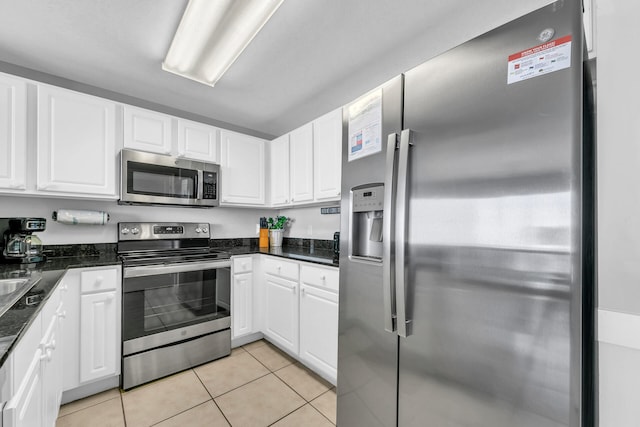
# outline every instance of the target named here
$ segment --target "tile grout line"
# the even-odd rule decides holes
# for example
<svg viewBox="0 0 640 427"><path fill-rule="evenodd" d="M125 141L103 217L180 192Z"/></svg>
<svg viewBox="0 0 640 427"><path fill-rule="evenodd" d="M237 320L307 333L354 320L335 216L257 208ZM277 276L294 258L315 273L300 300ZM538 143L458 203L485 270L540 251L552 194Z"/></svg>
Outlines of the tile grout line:
<svg viewBox="0 0 640 427"><path fill-rule="evenodd" d="M333 425L336 425L308 400L301 395L294 389L285 381L276 374L276 372L285 368L292 365L296 365L296 362L293 362L280 368L275 371L273 371L265 365L255 356L248 350L243 349L248 353L256 360L264 366L268 370L277 378L282 382L296 394L302 398L305 403L291 412L287 414L270 425L272 425L278 422L287 416L298 410L307 404L311 405L312 407ZM325 391L311 400L314 400L332 390L332 388L330 388ZM281 352L278 348L277 352Z"/></svg>
<svg viewBox="0 0 640 427"><path fill-rule="evenodd" d="M325 418L333 425L336 425L336 423L335 423L330 419L321 411L312 404L310 400L309 404L318 412ZM333 390L331 389L329 389L317 397L312 400L315 400L327 393ZM336 394L336 398L337 400L337 396ZM337 415L336 413L336 417L337 419Z"/></svg>
<svg viewBox="0 0 640 427"><path fill-rule="evenodd" d="M195 370L195 369L191 368L196 376L207 392L211 398L211 400L213 403L218 409L225 419L229 426L233 426L220 406L215 401L215 399Z"/></svg>
<svg viewBox="0 0 640 427"><path fill-rule="evenodd" d="M118 389L119 397L120 401L123 419L124 427L127 427L127 420L125 411L124 404L122 396L123 394L119 387Z"/></svg>
<svg viewBox="0 0 640 427"><path fill-rule="evenodd" d="M58 415L57 419L66 417L73 414L89 409L117 398L115 395L114 397L107 399L77 410L68 413L64 415ZM90 395L86 398L91 397ZM68 402L70 403L68 404L72 403L74 402ZM83 399L79 399L77 400L81 400ZM64 406L63 404L61 407Z"/></svg>

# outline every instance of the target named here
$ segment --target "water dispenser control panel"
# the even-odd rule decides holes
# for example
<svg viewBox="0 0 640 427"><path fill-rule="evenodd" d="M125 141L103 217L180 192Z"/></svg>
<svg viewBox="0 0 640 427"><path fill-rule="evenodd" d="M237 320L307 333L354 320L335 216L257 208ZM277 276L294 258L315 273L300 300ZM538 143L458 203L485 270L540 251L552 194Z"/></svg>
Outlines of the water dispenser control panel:
<svg viewBox="0 0 640 427"><path fill-rule="evenodd" d="M357 189L353 189L353 197L352 212L362 212L383 210L384 192L384 185Z"/></svg>

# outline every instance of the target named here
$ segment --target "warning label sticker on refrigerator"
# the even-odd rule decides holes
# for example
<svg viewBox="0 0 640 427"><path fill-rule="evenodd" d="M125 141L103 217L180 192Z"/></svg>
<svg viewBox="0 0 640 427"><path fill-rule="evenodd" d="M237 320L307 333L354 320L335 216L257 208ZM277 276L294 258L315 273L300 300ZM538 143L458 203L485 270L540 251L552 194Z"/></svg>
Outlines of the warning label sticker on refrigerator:
<svg viewBox="0 0 640 427"><path fill-rule="evenodd" d="M348 110L349 117L348 124L349 149L348 156L348 162L382 151L382 89L378 89L364 96L350 106Z"/></svg>
<svg viewBox="0 0 640 427"><path fill-rule="evenodd" d="M523 51L510 55L508 59L508 84L520 82L525 80L571 67L571 34L558 39L550 41Z"/></svg>

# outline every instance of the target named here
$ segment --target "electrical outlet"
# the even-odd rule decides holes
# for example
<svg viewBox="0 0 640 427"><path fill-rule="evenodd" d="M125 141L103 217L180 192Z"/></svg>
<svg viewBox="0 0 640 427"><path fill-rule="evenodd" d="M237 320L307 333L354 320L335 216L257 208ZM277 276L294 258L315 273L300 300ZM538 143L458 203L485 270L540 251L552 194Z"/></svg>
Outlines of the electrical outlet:
<svg viewBox="0 0 640 427"><path fill-rule="evenodd" d="M260 229L260 224L256 224L256 229L255 234L258 235L259 235Z"/></svg>

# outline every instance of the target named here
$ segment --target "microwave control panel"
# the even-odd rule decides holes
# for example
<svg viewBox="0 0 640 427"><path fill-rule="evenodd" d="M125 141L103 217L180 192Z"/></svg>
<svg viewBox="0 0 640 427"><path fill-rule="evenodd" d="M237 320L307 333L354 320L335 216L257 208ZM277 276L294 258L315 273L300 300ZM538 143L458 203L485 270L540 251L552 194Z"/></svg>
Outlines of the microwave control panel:
<svg viewBox="0 0 640 427"><path fill-rule="evenodd" d="M215 173L207 172L203 172L203 199L217 199L217 188L216 184Z"/></svg>

